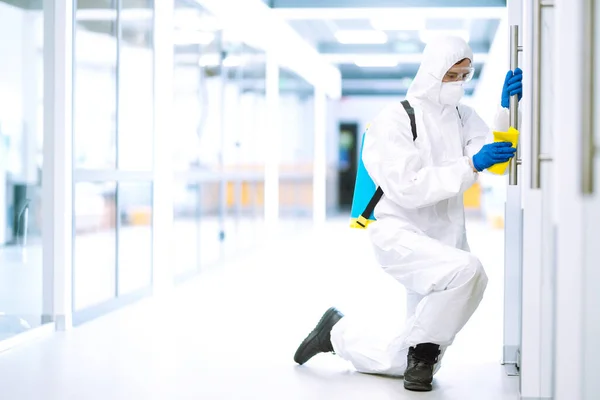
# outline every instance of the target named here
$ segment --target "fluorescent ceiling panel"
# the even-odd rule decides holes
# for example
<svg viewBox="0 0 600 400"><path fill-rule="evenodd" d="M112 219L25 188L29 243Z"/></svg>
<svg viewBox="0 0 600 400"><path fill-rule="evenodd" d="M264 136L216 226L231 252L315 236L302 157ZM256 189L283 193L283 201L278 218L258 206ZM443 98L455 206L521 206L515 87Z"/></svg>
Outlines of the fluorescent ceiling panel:
<svg viewBox="0 0 600 400"><path fill-rule="evenodd" d="M399 19L406 18L413 15L430 18L459 18L482 19L499 19L504 17L507 13L506 7L406 7L384 8L345 8L342 7L338 8L275 8L273 10L278 16L287 20L332 20L375 19Z"/></svg>
<svg viewBox="0 0 600 400"><path fill-rule="evenodd" d="M422 59L422 53L408 53L404 54L386 53L379 53L377 54L372 54L368 55L369 58L378 59L394 60L399 64L419 64ZM341 64L356 64L356 60L360 60L364 59L366 55L363 53L326 53L321 56L332 64L340 65ZM487 53L476 53L474 56L474 62L478 64L486 62L488 57Z"/></svg>
<svg viewBox="0 0 600 400"><path fill-rule="evenodd" d="M269 53L278 64L293 71L312 85L324 90L329 97L336 99L341 96L341 75L339 69L324 59L316 49L312 46L285 21L276 14L274 10L269 7L260 0L195 0L198 4L202 5L208 12L217 17L222 24L225 31L229 30L239 35L248 45Z"/></svg>
<svg viewBox="0 0 600 400"><path fill-rule="evenodd" d="M428 43L430 41L434 38L441 36L457 36L461 38L467 42L470 40L470 35L468 30L443 30L427 29L419 31L419 36L420 40L424 43Z"/></svg>
<svg viewBox="0 0 600 400"><path fill-rule="evenodd" d="M345 44L382 44L387 43L388 37L384 32L373 30L340 30L335 33L336 40L340 43Z"/></svg>
<svg viewBox="0 0 600 400"><path fill-rule="evenodd" d="M377 57L367 56L356 58L354 62L356 66L364 68L392 68L398 66L398 59L395 57L385 56L381 56Z"/></svg>
<svg viewBox="0 0 600 400"><path fill-rule="evenodd" d="M403 15L400 19L396 16L383 18L374 18L370 20L370 24L374 29L382 31L418 31L426 28L426 18L422 15L419 16L415 15L409 16Z"/></svg>

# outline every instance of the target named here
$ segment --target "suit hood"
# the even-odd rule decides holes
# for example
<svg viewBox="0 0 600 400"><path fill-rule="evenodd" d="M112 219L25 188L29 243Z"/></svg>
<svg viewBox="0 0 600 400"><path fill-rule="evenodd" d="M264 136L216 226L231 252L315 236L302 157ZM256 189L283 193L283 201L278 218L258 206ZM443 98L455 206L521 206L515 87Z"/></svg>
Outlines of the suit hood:
<svg viewBox="0 0 600 400"><path fill-rule="evenodd" d="M407 92L407 97L410 97L440 105L440 93L442 85L442 80L447 71L455 64L466 58L473 62L473 52L469 45L462 38L451 36L438 37L429 42L425 47L421 64L417 73Z"/></svg>

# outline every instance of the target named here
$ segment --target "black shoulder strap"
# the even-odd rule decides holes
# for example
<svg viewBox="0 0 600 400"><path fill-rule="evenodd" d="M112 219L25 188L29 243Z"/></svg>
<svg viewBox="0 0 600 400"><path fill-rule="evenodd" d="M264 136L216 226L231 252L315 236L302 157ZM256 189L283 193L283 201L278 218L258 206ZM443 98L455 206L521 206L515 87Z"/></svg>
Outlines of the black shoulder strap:
<svg viewBox="0 0 600 400"><path fill-rule="evenodd" d="M382 197L383 195L383 190L379 186L361 215L362 219L360 217L356 222L364 228L367 226L360 222L363 218L365 221L369 219L373 212L375 207Z"/></svg>
<svg viewBox="0 0 600 400"><path fill-rule="evenodd" d="M361 215L365 220L369 219L373 212L375 207L382 197L383 195L383 190L379 186ZM413 108L410 104L408 100L403 100L401 103L409 116L413 141L415 141L417 137L416 121ZM359 218L358 224L364 227Z"/></svg>
<svg viewBox="0 0 600 400"><path fill-rule="evenodd" d="M463 125L462 120L462 116L460 112L460 110L458 106L456 106L457 114L458 112L459 119L461 123L461 125Z"/></svg>
<svg viewBox="0 0 600 400"><path fill-rule="evenodd" d="M416 121L415 120L414 110L410 104L408 100L404 100L401 102L408 115L410 120L411 128L413 139L413 141L415 141L417 137Z"/></svg>

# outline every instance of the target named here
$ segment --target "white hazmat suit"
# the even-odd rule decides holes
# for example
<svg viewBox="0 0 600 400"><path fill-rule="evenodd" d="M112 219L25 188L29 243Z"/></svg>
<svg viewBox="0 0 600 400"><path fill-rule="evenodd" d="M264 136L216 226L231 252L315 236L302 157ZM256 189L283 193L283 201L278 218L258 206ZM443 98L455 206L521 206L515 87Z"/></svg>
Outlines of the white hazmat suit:
<svg viewBox="0 0 600 400"><path fill-rule="evenodd" d="M421 343L434 343L440 345L440 361L444 352L475 311L482 299L487 283L487 276L478 258L470 253L466 237L463 193L478 180L470 160L491 137L490 129L471 107L449 102L444 94L442 78L453 65L467 58L473 61L472 49L461 38L447 37L431 42L425 49L421 66L407 94L407 99L414 108L418 137L413 143L409 117L399 101L390 104L373 121L366 135L362 155L365 166L372 180L383 189L384 195L375 209L376 222L368 226L377 261L383 269L403 285L407 292L407 321L387 321L388 329L376 329L346 315L332 328L331 341L336 354L352 363L359 372L402 376L406 368L408 348ZM508 127L507 109L500 109L495 129L507 131Z"/></svg>

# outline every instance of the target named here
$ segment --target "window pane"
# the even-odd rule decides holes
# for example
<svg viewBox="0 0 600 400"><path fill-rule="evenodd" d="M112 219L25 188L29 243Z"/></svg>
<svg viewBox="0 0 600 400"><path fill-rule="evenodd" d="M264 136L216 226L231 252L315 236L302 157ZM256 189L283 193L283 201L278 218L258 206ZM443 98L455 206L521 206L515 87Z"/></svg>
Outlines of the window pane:
<svg viewBox="0 0 600 400"><path fill-rule="evenodd" d="M2 60L0 67L0 340L39 326L42 320L42 294L43 290L42 265L41 209L42 201L41 190L43 143L43 20L42 3L36 8L23 9L18 6L19 2L11 2L14 6L0 1L0 53Z"/></svg>
<svg viewBox="0 0 600 400"><path fill-rule="evenodd" d="M175 169L184 171L193 168L210 169L217 162L220 149L220 91L221 83L219 66L220 46L218 38L220 28L218 19L199 6L184 0L176 0L174 15L174 59L173 130L173 161Z"/></svg>
<svg viewBox="0 0 600 400"><path fill-rule="evenodd" d="M122 0L121 21L121 37L119 59L119 91L118 168L128 170L151 170L153 157L153 94L154 90L153 77L153 0Z"/></svg>
<svg viewBox="0 0 600 400"><path fill-rule="evenodd" d="M219 196L220 186L219 182L210 182L206 181L200 183L200 190L198 194L198 198L200 221L199 239L202 245L200 256L200 266L205 267L212 266L221 261L225 255L233 256L233 254L227 251L223 244L224 243L221 239L221 225L219 219ZM227 236L227 227L225 227L225 233ZM234 228L231 223L229 228ZM229 240L226 236L225 241Z"/></svg>
<svg viewBox="0 0 600 400"><path fill-rule="evenodd" d="M116 156L116 108L117 44L116 1L91 0L77 3L74 44L74 139L75 167L93 169L114 168Z"/></svg>
<svg viewBox="0 0 600 400"><path fill-rule="evenodd" d="M220 48L220 23L216 18L200 6L184 0L175 0L174 25L174 102L172 123L173 167L178 171L190 171L203 172L206 179L188 180L182 179L174 184L174 231L172 247L175 260L173 267L175 276L181 277L215 264L222 259L224 248L221 239L221 226L219 218L220 193L219 168L219 156L221 152L221 135L220 118L222 114L220 98L221 86L221 72L219 66Z"/></svg>
<svg viewBox="0 0 600 400"><path fill-rule="evenodd" d="M204 245L201 241L200 228L202 224L200 216L200 197L202 192L202 188L201 184L192 182L183 182L179 181L174 184L173 196L174 208L174 223L172 241L172 245L174 261L172 268L175 276L176 277L197 271L201 268L200 255L206 250Z"/></svg>
<svg viewBox="0 0 600 400"><path fill-rule="evenodd" d="M118 192L119 214L120 218L118 256L119 269L118 276L118 291L120 296L148 287L151 283L152 275L152 198L153 188L152 183L119 183Z"/></svg>
<svg viewBox="0 0 600 400"><path fill-rule="evenodd" d="M285 121L285 129L281 129L281 140L280 144L281 154L280 164L279 193L280 213L281 217L303 218L311 215L312 203L312 176L313 165L312 161L313 141L313 120L312 105L309 101L314 89L309 83L292 71L285 69L280 69L280 106L281 121Z"/></svg>
<svg viewBox="0 0 600 400"><path fill-rule="evenodd" d="M99 183L83 182L75 184L74 214L75 218L74 231L74 310L80 310L114 298L115 294L116 248L116 182Z"/></svg>
<svg viewBox="0 0 600 400"><path fill-rule="evenodd" d="M256 247L263 226L264 192L264 161L273 144L265 142L268 131L266 127L265 76L266 69L264 53L248 46L226 30L224 36L225 59L224 63L226 80L225 89L224 115L236 115L236 118L228 118L224 121L223 156L224 169L228 172L225 182L225 233L224 252L227 256L244 254ZM282 120L284 124L293 126L296 121Z"/></svg>

